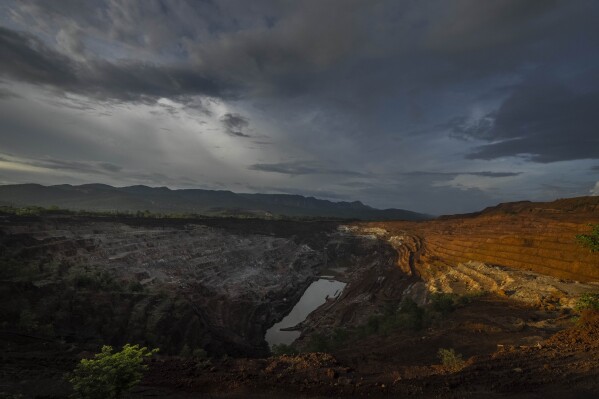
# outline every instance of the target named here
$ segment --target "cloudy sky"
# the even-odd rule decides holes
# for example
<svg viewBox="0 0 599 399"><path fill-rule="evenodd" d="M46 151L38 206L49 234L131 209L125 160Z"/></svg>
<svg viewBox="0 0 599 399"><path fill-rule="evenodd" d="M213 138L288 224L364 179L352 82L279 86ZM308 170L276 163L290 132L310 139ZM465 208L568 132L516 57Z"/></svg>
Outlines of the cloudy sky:
<svg viewBox="0 0 599 399"><path fill-rule="evenodd" d="M599 1L495 0L384 1L324 0L305 1L189 0L100 1L60 0L20 1L3 0L0 4L0 183L76 184L98 182L121 186L136 184L182 188L226 189L238 192L297 193L335 200L359 200L376 207L396 207L437 214L471 211L503 201L551 199L599 193Z"/></svg>

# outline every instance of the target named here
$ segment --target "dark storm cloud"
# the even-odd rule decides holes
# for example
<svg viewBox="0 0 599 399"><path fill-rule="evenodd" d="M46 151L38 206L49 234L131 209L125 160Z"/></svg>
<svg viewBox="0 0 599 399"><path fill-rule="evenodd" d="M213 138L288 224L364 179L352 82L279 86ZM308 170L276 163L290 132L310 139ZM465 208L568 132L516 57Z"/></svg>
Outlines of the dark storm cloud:
<svg viewBox="0 0 599 399"><path fill-rule="evenodd" d="M251 165L248 169L259 171L270 172L294 176L303 175L317 175L321 174L326 175L363 176L366 176L366 174L354 171L337 169L324 167L313 163L301 162L288 162L286 163L258 164Z"/></svg>
<svg viewBox="0 0 599 399"><path fill-rule="evenodd" d="M91 59L86 62L78 62L48 47L44 42L29 34L13 31L0 26L0 58L4 59L0 66L0 75L34 84L53 86L59 89L106 99L129 100L139 100L145 97L168 97L198 94L213 96L225 96L227 88L215 79L208 78L190 66L161 66L149 63L122 61L115 63L98 59Z"/></svg>
<svg viewBox="0 0 599 399"><path fill-rule="evenodd" d="M243 131L249 127L249 120L238 114L227 113L220 119L229 135L240 137L244 137L248 138L252 137Z"/></svg>
<svg viewBox="0 0 599 399"><path fill-rule="evenodd" d="M121 166L110 163L105 162L101 162L97 164L99 165L98 166L110 172L115 173L119 172L124 168Z"/></svg>
<svg viewBox="0 0 599 399"><path fill-rule="evenodd" d="M483 172L474 172L464 173L466 174L478 176L496 178L517 176L521 174L521 172L492 172L487 171Z"/></svg>
<svg viewBox="0 0 599 399"><path fill-rule="evenodd" d="M589 158L599 158L599 135L597 131L599 124L599 81L590 81L590 89L578 92L558 83L545 81L521 86L501 105L492 121L478 123L460 132L465 136L493 141L492 143L478 147L466 157L473 159L493 159L506 156L529 155L532 161L544 163Z"/></svg>
<svg viewBox="0 0 599 399"><path fill-rule="evenodd" d="M43 42L32 35L16 32L0 26L0 57L3 61L0 65L0 73L6 77L13 78L36 84L49 84L64 87L73 87L77 81L76 76L75 66L69 58L47 47Z"/></svg>
<svg viewBox="0 0 599 399"><path fill-rule="evenodd" d="M172 2L149 1L139 2L70 2L36 1L15 5L16 12L22 20L31 21L32 29L45 34L55 34L57 46L64 51L59 54L32 37L12 32L12 64L28 65L23 71L7 67L14 77L38 83L55 84L69 90L77 90L125 99L137 99L138 95L171 96L193 93L216 95L245 90L292 95L304 92L314 94L342 89L339 93L365 94L385 97L409 83L409 89L416 90L485 75L515 65L505 65L506 59L512 64L535 61L540 56L527 48L553 29L556 15L563 14L559 29L575 33L591 16L583 11L593 6L583 0L576 9L551 1L524 2L513 0L434 2L430 3L382 1L374 5L369 1L339 1L313 1L281 3L236 1L219 3L186 1ZM91 39L109 41L142 58L153 52L155 59L177 59L185 63L182 67L167 63L128 63L114 59L101 61L89 55ZM85 65L75 61L76 56L85 57ZM579 19L569 24L566 17ZM563 45L562 41L556 41L553 46ZM110 51L103 50L110 59Z"/></svg>
<svg viewBox="0 0 599 399"><path fill-rule="evenodd" d="M283 191L315 192L326 186L329 198L338 187L344 196L380 206L401 206L434 213L471 210L506 198L495 192L509 186L512 193L534 193L531 187L554 180L551 161L599 158L591 127L599 125L592 109L598 109L599 72L599 38L597 22L599 3L592 1L451 0L411 1L387 0L219 1L5 0L0 7L0 78L19 98L0 95L1 143L4 149L22 157L64 159L64 164L46 159L43 167L56 170L96 170L142 181L181 185L182 180L158 174L135 173L163 158L175 169L171 174L200 178L193 148L219 160L218 167L203 167L208 184L231 189L236 182ZM29 112L42 97L49 109L42 118L32 118ZM588 186L588 162L568 170L585 171L571 178ZM211 130L241 138L227 149L227 140ZM528 161L545 163L546 170L540 171ZM132 158L113 155L118 151L134 154ZM76 130L71 123L75 113L79 121ZM418 169L443 172L401 172ZM521 158L495 160L518 154Z"/></svg>
<svg viewBox="0 0 599 399"><path fill-rule="evenodd" d="M472 139L489 139L492 133L495 117L495 113L489 113L483 118L472 120L464 116L454 118L446 124L439 125L442 127L450 129L450 136L455 138L467 140Z"/></svg>

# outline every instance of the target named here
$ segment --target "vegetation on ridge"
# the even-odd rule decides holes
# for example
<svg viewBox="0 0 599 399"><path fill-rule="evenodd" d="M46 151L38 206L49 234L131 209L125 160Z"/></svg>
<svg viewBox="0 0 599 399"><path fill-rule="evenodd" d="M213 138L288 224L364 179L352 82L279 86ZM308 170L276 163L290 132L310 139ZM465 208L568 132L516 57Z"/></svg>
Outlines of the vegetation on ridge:
<svg viewBox="0 0 599 399"><path fill-rule="evenodd" d="M592 252L599 252L599 224L593 225L591 223L592 229L589 234L582 234L576 235L576 239L579 244L587 248Z"/></svg>

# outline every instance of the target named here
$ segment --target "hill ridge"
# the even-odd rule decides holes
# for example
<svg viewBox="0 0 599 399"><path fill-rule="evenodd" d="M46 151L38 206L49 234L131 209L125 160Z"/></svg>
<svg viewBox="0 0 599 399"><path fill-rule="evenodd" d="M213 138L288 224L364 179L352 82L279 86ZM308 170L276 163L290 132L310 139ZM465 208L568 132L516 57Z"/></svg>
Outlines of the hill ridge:
<svg viewBox="0 0 599 399"><path fill-rule="evenodd" d="M54 206L74 210L103 211L139 211L148 210L153 212L172 213L231 214L274 215L297 217L327 217L368 220L420 220L431 219L429 215L402 209L377 209L364 204L359 201L342 201L336 202L311 196L290 194L237 193L227 190L183 189L171 189L167 187L152 187L144 185L135 185L118 187L97 183L91 183L79 185L64 184L47 186L33 183L0 186L0 204L19 206L40 206L45 207Z"/></svg>

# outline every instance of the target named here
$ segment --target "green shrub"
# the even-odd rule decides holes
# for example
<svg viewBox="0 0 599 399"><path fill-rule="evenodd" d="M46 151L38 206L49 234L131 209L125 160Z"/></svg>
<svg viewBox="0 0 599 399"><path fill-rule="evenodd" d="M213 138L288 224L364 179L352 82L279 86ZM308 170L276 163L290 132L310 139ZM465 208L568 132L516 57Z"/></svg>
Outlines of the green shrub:
<svg viewBox="0 0 599 399"><path fill-rule="evenodd" d="M185 344L182 348L179 354L179 356L187 358L193 358L197 360L204 360L208 358L208 355L206 351L202 348L197 348L193 350L188 346L190 345Z"/></svg>
<svg viewBox="0 0 599 399"><path fill-rule="evenodd" d="M439 359L440 359L444 367L450 371L455 372L459 371L465 367L465 362L462 358L462 355L455 352L453 348L449 349L440 348L438 352Z"/></svg>
<svg viewBox="0 0 599 399"><path fill-rule="evenodd" d="M456 306L456 303L458 299L458 295L451 293L435 293L430 296L432 310L436 311L444 315L454 311Z"/></svg>
<svg viewBox="0 0 599 399"><path fill-rule="evenodd" d="M599 252L599 224L594 225L590 225L592 228L590 234L582 234L576 235L576 239L579 244L583 246L588 248L592 252Z"/></svg>
<svg viewBox="0 0 599 399"><path fill-rule="evenodd" d="M578 311L588 310L592 310L599 311L599 294L595 293L596 294L590 293L585 293L580 296L574 309Z"/></svg>
<svg viewBox="0 0 599 399"><path fill-rule="evenodd" d="M431 301L430 306L432 310L440 313L443 315L453 312L456 308L464 306L485 295L486 291L472 291L463 295L459 295L454 293L433 293L430 298Z"/></svg>
<svg viewBox="0 0 599 399"><path fill-rule="evenodd" d="M395 324L398 327L404 328L416 331L421 330L424 326L425 322L426 310L418 305L411 298L405 298L402 302L396 315L396 319Z"/></svg>
<svg viewBox="0 0 599 399"><path fill-rule="evenodd" d="M197 348L192 351L192 356L193 358L203 360L208 358L208 355L206 351L202 348Z"/></svg>
<svg viewBox="0 0 599 399"><path fill-rule="evenodd" d="M471 291L458 297L456 301L456 304L458 307L463 306L469 304L473 302L477 299L482 297L488 294L488 291L487 291L481 290L483 291Z"/></svg>
<svg viewBox="0 0 599 399"><path fill-rule="evenodd" d="M143 363L144 358L152 356L159 349L148 350L148 348L137 345L126 344L120 352L113 353L113 348L109 346L103 346L101 352L95 355L94 359L82 359L70 376L69 381L73 386L75 398L90 399L116 399L120 398L140 382L144 371L148 368Z"/></svg>

